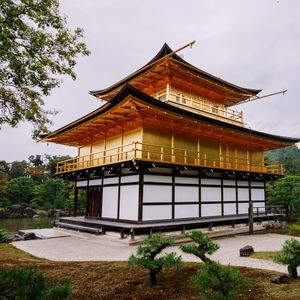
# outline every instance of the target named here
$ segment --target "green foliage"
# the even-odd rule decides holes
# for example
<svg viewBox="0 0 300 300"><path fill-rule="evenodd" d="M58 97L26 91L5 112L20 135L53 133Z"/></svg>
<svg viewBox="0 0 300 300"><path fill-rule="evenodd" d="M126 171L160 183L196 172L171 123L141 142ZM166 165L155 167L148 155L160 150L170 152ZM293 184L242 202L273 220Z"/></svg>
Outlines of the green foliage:
<svg viewBox="0 0 300 300"><path fill-rule="evenodd" d="M288 266L288 270L290 277L295 278L297 278L297 267L300 266L300 243L298 240L294 239L289 239L291 240L288 240L284 243L283 248L280 254L274 258L274 261Z"/></svg>
<svg viewBox="0 0 300 300"><path fill-rule="evenodd" d="M296 236L300 236L300 224L292 224L288 226L288 233L291 235Z"/></svg>
<svg viewBox="0 0 300 300"><path fill-rule="evenodd" d="M17 177L7 182L4 187L4 191L8 200L12 203L25 203L29 204L32 199L33 199L34 195L34 183L32 179L31 178L21 177Z"/></svg>
<svg viewBox="0 0 300 300"><path fill-rule="evenodd" d="M28 166L28 164L27 162L23 160L24 161L16 161L12 162L10 169L9 175L10 173L10 178L15 178L25 176L25 170Z"/></svg>
<svg viewBox="0 0 300 300"><path fill-rule="evenodd" d="M61 209L65 208L68 204L69 194L68 196L69 188L68 183L62 179L58 178L48 178L46 181L35 188L35 197L31 203L33 207L38 208L47 208L45 209L56 208Z"/></svg>
<svg viewBox="0 0 300 300"><path fill-rule="evenodd" d="M282 178L277 181L268 183L267 186L267 203L270 205L282 205L286 208L287 212L287 216L293 216L295 217L300 216L300 176L287 176Z"/></svg>
<svg viewBox="0 0 300 300"><path fill-rule="evenodd" d="M235 299L237 294L242 287L250 287L249 281L242 277L238 271L234 267L228 266L223 266L217 262L212 261L203 265L202 265L198 272L192 279L200 294L202 299L221 300L228 300Z"/></svg>
<svg viewBox="0 0 300 300"><path fill-rule="evenodd" d="M31 267L3 269L0 270L0 299L13 299L36 300L53 300L66 299L69 295L71 291L68 280L63 280L59 285L55 286L51 286L44 275L35 269Z"/></svg>
<svg viewBox="0 0 300 300"><path fill-rule="evenodd" d="M50 177L55 177L56 167L57 162L63 161L64 160L71 159L71 157L69 156L57 156L45 155L45 160L46 158L47 162L45 170Z"/></svg>
<svg viewBox="0 0 300 300"><path fill-rule="evenodd" d="M3 229L0 229L0 243L6 243L8 240L8 236L7 232Z"/></svg>
<svg viewBox="0 0 300 300"><path fill-rule="evenodd" d="M161 251L170 246L174 245L175 241L173 239L165 237L159 233L155 233L150 237L145 239L142 244L138 247L136 255L131 255L128 261L129 265L141 266L149 270L150 282L151 286L155 286L157 284L156 275L161 271L163 267L170 267L174 266L179 268L182 264L181 256L177 257L175 253L168 253L163 255L159 255Z"/></svg>
<svg viewBox="0 0 300 300"><path fill-rule="evenodd" d="M76 75L74 71L78 54L86 55L90 54L83 42L83 30L77 27L73 32L67 28L66 17L59 12L59 0L46 0L42 1L30 0L1 0L0 5L0 63L1 67L0 74L0 125L6 123L13 127L17 126L22 121L30 121L34 127L34 138L41 132L45 132L47 124L51 123L47 116L56 112L45 111L43 97L49 95L50 91L61 84L60 75L68 75L75 79Z"/></svg>
<svg viewBox="0 0 300 300"><path fill-rule="evenodd" d="M300 176L300 149L296 146L291 146L293 147L289 147L270 151L266 152L265 155L266 161L268 161L274 163L284 164L284 170L286 175L296 175Z"/></svg>
<svg viewBox="0 0 300 300"><path fill-rule="evenodd" d="M193 281L199 291L200 295L206 299L218 300L227 300L234 299L238 291L244 286L248 286L249 282L244 278L240 274L236 269L230 266L222 266L217 262L213 261L207 256L212 254L219 249L218 244L214 243L211 238L205 235L200 230L194 230L186 235L195 242L192 244L183 245L180 247L182 251L196 256L201 259L204 263L199 270L197 274L193 277Z"/></svg>
<svg viewBox="0 0 300 300"><path fill-rule="evenodd" d="M204 262L210 261L210 259L205 255L208 254L210 255L219 249L219 246L211 240L208 236L204 235L201 231L197 230L194 230L189 233L186 235L195 242L194 244L182 245L180 247L182 251L196 256L202 260Z"/></svg>

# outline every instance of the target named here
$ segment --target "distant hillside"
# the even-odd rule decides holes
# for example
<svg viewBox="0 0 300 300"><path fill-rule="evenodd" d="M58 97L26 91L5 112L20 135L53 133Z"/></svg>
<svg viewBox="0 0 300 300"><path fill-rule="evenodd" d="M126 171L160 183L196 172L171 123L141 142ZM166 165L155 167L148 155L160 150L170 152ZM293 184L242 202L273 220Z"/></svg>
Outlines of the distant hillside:
<svg viewBox="0 0 300 300"><path fill-rule="evenodd" d="M293 147L289 147L271 151L265 152L265 158L267 163L277 163L284 164L285 174L286 175L299 175L300 177L300 149L296 146L291 146Z"/></svg>

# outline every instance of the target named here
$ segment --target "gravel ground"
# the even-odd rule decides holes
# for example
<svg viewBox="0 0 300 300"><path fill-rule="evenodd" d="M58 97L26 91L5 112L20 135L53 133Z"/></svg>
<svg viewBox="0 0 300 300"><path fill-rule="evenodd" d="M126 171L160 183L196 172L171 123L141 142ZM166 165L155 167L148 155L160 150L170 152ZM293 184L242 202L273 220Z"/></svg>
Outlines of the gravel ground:
<svg viewBox="0 0 300 300"><path fill-rule="evenodd" d="M63 229L54 229L56 234L66 232L70 236L50 239L13 242L12 244L16 247L37 257L43 258L56 261L118 261L127 260L130 255L135 252L137 246L129 246L127 240L120 240L117 234L109 234L102 236L97 236L85 233L66 231ZM245 235L240 235L232 237L222 238L215 240L221 248L211 257L219 261L223 264L227 264L278 271L279 272L287 272L286 267L281 265L276 264L270 261L239 256L239 249L247 245L253 246L255 251L277 251L281 249L284 242L292 237L286 235L272 234L259 234L251 236ZM182 256L184 261L199 261L196 257L182 253L178 247L173 247L167 251L175 251Z"/></svg>

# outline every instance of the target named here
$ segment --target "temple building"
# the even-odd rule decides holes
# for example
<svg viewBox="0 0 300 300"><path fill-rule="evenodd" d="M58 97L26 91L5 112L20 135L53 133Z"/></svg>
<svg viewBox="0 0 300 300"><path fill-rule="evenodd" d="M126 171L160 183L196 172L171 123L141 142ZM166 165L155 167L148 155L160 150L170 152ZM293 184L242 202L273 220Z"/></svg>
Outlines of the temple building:
<svg viewBox="0 0 300 300"><path fill-rule="evenodd" d="M75 203L78 189L87 190L86 215L84 219L114 226L129 224L196 224L210 220L235 220L247 217L250 201L263 215L265 206L265 186L266 182L283 176L284 166L267 164L264 160L264 151L290 146L300 140L296 138L275 135L254 130L246 126L242 113L231 108L237 104L254 99L261 90L255 89L243 88L223 80L199 69L187 62L165 43L156 56L142 68L106 89L90 91L90 95L107 102L96 110L44 137L43 141L72 146L78 148L78 155L73 159L59 162L57 166L57 175L75 182Z"/></svg>

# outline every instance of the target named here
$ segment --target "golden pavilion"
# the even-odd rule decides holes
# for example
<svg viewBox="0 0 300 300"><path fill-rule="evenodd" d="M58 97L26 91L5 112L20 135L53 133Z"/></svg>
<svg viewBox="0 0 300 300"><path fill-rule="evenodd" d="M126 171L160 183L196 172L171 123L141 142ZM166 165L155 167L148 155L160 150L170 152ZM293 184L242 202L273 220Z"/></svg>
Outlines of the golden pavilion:
<svg viewBox="0 0 300 300"><path fill-rule="evenodd" d="M283 166L266 164L264 160L264 151L290 146L299 141L298 138L279 136L250 129L245 124L243 113L233 109L234 105L254 99L261 90L240 87L207 73L188 63L165 43L162 48L152 60L134 73L105 89L90 91L91 95L106 102L96 110L44 137L43 141L77 147L78 155L74 159L58 162L56 174L68 180L75 181L75 205L79 188L87 190L86 216L80 220L90 221L99 226L130 228L135 224L154 226L159 224L180 225L190 225L216 220L229 221L247 218L249 203L263 212L265 207L265 182L283 175ZM74 218L69 222L76 226Z"/></svg>

